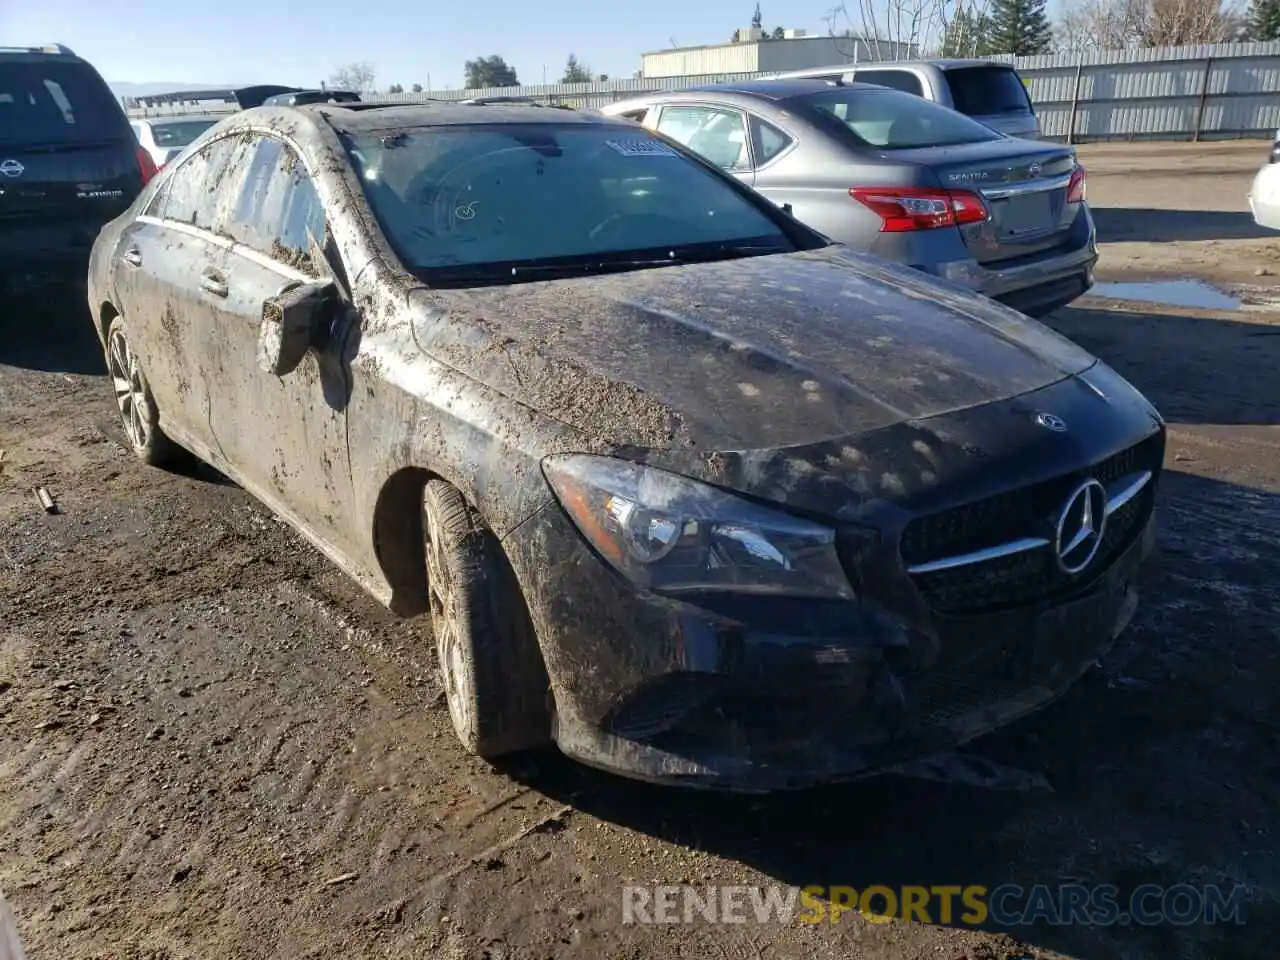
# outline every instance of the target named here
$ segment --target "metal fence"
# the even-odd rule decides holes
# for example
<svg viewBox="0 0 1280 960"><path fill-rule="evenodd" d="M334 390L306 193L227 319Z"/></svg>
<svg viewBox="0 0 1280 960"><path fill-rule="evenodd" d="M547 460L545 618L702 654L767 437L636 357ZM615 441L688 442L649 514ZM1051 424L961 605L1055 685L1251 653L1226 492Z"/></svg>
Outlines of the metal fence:
<svg viewBox="0 0 1280 960"><path fill-rule="evenodd" d="M1280 125L1280 41L1261 43L1238 43L1014 58L1006 56L991 59L1014 63L1026 81L1046 137L1071 142L1116 139L1214 139L1244 137L1271 137ZM417 93L371 94L365 98L373 102L410 103L437 100L455 101L475 97L513 96L587 109L650 92L754 78L756 73L672 78L634 78L582 84L558 84L467 90L426 90ZM176 108L143 110L134 106L129 112L133 117L172 111Z"/></svg>

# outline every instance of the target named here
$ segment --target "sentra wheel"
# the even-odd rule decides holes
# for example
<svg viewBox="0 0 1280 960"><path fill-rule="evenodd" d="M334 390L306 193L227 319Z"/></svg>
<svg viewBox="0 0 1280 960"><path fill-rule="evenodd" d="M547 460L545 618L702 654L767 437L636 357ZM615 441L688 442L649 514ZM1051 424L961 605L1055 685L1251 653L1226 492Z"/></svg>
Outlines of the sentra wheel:
<svg viewBox="0 0 1280 960"><path fill-rule="evenodd" d="M125 435L134 453L147 464L156 465L172 462L178 454L178 449L159 427L157 408L137 358L130 347L122 319L118 317L111 322L106 339L106 362Z"/></svg>
<svg viewBox="0 0 1280 960"><path fill-rule="evenodd" d="M467 752L489 758L549 743L549 718L546 706L547 679L524 603L499 544L455 487L436 479L427 485L424 496L424 532L430 611L443 687L455 732Z"/></svg>

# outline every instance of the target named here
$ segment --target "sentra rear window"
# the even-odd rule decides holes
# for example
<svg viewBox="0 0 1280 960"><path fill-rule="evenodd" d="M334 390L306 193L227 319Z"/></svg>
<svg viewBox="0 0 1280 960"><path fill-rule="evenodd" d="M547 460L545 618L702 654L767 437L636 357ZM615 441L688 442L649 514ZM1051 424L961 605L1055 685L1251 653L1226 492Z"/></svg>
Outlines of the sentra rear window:
<svg viewBox="0 0 1280 960"><path fill-rule="evenodd" d="M960 112L970 116L989 116L1003 114L1032 114L1031 100L1020 77L1013 69L983 66L946 70L945 74L955 107Z"/></svg>
<svg viewBox="0 0 1280 960"><path fill-rule="evenodd" d="M217 122L216 118L199 120L171 121L152 125L152 133L157 146L167 148L174 148L185 147L193 141L202 133Z"/></svg>
<svg viewBox="0 0 1280 960"><path fill-rule="evenodd" d="M92 141L129 139L130 130L122 109L106 85L91 68L81 62L57 62L51 58L46 60L0 62L0 142L31 145L64 143L70 141Z"/></svg>
<svg viewBox="0 0 1280 960"><path fill-rule="evenodd" d="M886 89L876 90L845 87L797 97L789 102L799 111L804 111L838 136L852 136L859 145L881 150L909 149L930 146L946 146L999 140L1002 136L991 129L952 110L908 93Z"/></svg>

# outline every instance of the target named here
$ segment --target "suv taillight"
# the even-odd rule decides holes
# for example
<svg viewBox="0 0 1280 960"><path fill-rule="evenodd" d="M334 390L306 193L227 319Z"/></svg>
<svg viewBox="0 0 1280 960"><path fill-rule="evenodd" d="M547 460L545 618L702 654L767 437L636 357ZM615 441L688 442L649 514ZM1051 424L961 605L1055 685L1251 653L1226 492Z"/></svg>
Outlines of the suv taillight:
<svg viewBox="0 0 1280 960"><path fill-rule="evenodd" d="M154 161L149 152L143 148L139 146L136 150L137 161L144 186L157 174L158 170Z"/></svg>
<svg viewBox="0 0 1280 960"><path fill-rule="evenodd" d="M881 232L904 232L985 222L991 216L984 199L973 191L924 188L890 187L854 187L849 190L850 196L879 215L882 220Z"/></svg>
<svg viewBox="0 0 1280 960"><path fill-rule="evenodd" d="M1078 203L1085 202L1087 177L1084 166L1077 164L1072 173L1068 184L1067 203Z"/></svg>

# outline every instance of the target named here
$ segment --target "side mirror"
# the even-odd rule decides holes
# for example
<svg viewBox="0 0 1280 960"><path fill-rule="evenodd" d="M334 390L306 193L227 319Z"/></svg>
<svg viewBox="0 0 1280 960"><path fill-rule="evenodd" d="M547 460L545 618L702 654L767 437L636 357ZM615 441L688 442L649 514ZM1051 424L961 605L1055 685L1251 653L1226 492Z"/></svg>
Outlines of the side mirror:
<svg viewBox="0 0 1280 960"><path fill-rule="evenodd" d="M295 370L310 349L318 343L319 335L332 304L333 283L327 280L298 284L264 301L258 344L258 365L263 372L283 377Z"/></svg>

